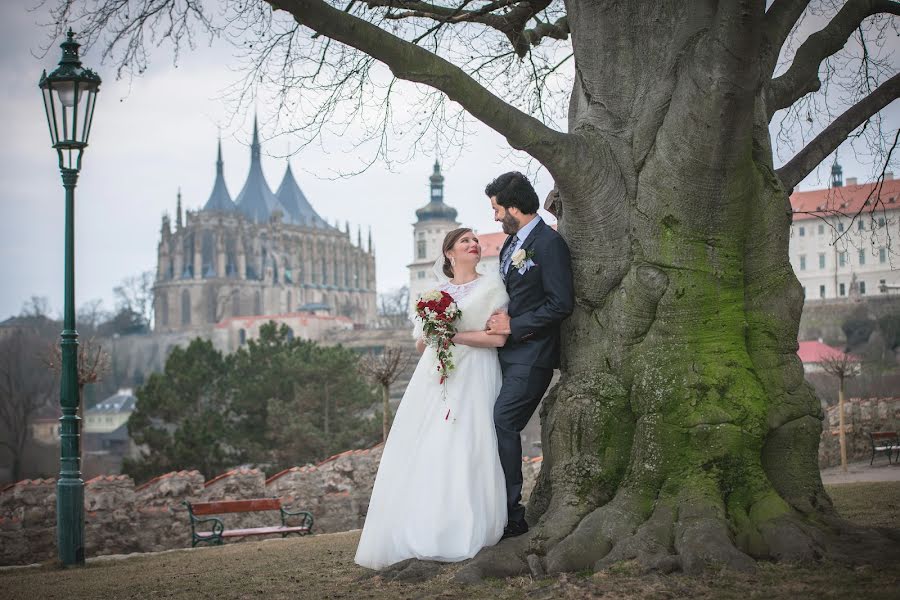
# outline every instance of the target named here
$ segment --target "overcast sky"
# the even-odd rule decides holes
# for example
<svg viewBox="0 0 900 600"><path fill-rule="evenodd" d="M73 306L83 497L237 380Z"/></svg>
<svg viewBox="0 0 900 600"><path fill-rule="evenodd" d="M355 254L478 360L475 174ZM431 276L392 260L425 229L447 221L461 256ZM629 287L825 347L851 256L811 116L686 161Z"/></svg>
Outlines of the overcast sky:
<svg viewBox="0 0 900 600"><path fill-rule="evenodd" d="M161 214L174 214L177 189L181 187L185 209L197 209L205 203L214 182L217 131L221 124L226 183L233 198L239 193L249 167L249 138L252 114L233 121L221 93L239 78L229 45L220 44L213 48L202 46L181 56L176 68L168 51L159 51L146 75L129 81L116 81L112 69L88 53L84 64L97 70L104 80L76 194L76 303L80 306L91 299L102 299L106 309L113 309L112 288L124 278L155 267ZM61 313L63 277L63 192L37 86L41 70L54 68L60 53L55 47L45 58L36 58L47 32L39 24L45 17L22 8L35 2L27 0L0 4L0 112L3 124L0 141L0 320L19 313L25 301L33 295L48 297L52 311ZM411 261L413 212L428 201L428 179L435 156L423 154L389 172L380 162L361 175L335 180L328 178L344 157L310 146L290 160L299 184L318 213L330 222L349 220L355 236L356 226L372 227L377 256L378 290L394 289L407 282L406 264ZM524 166L510 157L504 138L477 125L462 156L445 166L445 200L459 211L459 221L483 232L498 231L482 189L498 173ZM285 155L289 141L283 137L263 145L263 169L274 192L284 172L286 161L265 154ZM872 167L841 156L845 175L867 179ZM535 185L542 200L553 184L543 172ZM814 172L799 188L824 187ZM895 128L897 118L895 102L888 110ZM264 105L259 107L261 123L270 118ZM346 168L359 167L352 158Z"/></svg>

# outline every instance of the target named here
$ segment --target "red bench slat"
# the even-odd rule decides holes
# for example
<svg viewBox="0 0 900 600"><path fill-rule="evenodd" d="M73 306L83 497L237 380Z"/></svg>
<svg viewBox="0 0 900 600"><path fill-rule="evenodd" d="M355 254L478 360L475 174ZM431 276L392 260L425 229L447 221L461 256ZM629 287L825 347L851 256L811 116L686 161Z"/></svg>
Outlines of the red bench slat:
<svg viewBox="0 0 900 600"><path fill-rule="evenodd" d="M240 512L251 512L281 509L281 500L278 498L259 499L195 503L191 503L191 508L194 514L199 516L217 514L222 514Z"/></svg>

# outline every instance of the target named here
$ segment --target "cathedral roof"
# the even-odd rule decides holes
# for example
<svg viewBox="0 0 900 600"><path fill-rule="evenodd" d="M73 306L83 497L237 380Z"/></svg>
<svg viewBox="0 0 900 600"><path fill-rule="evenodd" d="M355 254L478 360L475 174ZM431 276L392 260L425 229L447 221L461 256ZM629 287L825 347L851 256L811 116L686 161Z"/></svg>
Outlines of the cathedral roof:
<svg viewBox="0 0 900 600"><path fill-rule="evenodd" d="M216 177L212 191L207 202L203 208L204 211L232 212L237 209L226 186L223 174L223 165L221 145L221 139L218 145L218 152L216 166Z"/></svg>
<svg viewBox="0 0 900 600"><path fill-rule="evenodd" d="M315 212L297 183L289 163L284 176L276 194L277 200L285 212L285 221L295 224L323 228L328 228L328 224Z"/></svg>
<svg viewBox="0 0 900 600"><path fill-rule="evenodd" d="M254 118L253 140L251 146L251 164L247 179L236 201L237 208L249 218L257 222L267 222L274 209L284 210L279 204L277 199L269 187L262 172L261 161L261 152L256 119Z"/></svg>

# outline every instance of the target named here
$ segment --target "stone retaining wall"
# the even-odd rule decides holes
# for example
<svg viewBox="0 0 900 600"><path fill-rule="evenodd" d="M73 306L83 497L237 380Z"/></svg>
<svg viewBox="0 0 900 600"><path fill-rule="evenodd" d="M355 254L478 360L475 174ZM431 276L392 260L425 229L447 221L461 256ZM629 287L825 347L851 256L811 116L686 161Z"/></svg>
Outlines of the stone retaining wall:
<svg viewBox="0 0 900 600"><path fill-rule="evenodd" d="M164 474L138 487L126 476L100 476L85 483L85 534L86 556L155 551L191 546L189 520L184 502L277 497L291 510L307 510L314 515L314 532L319 534L362 528L382 451L381 444L369 449L344 452L315 465L291 468L266 479L260 470L235 468L206 482L198 471L183 471ZM0 565L25 564L54 560L56 555L55 512L55 479L21 481L0 491ZM250 527L280 524L277 512L221 515L227 528ZM540 467L540 459L526 459L523 469L527 494Z"/></svg>
<svg viewBox="0 0 900 600"><path fill-rule="evenodd" d="M847 457L849 462L871 459L871 446L868 433L882 431L900 431L900 398L853 398L845 402L845 435L847 447ZM839 412L837 406L828 407L819 450L819 462L820 468L835 466L840 464L839 430ZM887 463L886 455L880 455L875 460Z"/></svg>

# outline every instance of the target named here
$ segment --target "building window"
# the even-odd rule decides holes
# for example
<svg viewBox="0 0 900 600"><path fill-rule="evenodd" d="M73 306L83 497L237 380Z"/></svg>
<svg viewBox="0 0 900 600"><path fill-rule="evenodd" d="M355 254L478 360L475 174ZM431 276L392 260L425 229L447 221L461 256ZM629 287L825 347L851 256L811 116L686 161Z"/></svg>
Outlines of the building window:
<svg viewBox="0 0 900 600"><path fill-rule="evenodd" d="M188 290L183 290L181 297L181 321L182 325L189 325L191 322L191 299Z"/></svg>
<svg viewBox="0 0 900 600"><path fill-rule="evenodd" d="M417 259L426 259L426 244L425 240L419 240L417 243Z"/></svg>
<svg viewBox="0 0 900 600"><path fill-rule="evenodd" d="M866 293L866 285L864 281L860 281L859 284L859 291L860 295L865 295Z"/></svg>
<svg viewBox="0 0 900 600"><path fill-rule="evenodd" d="M825 285L820 285L819 288L819 295L821 299L827 298L826 297L826 289Z"/></svg>
<svg viewBox="0 0 900 600"><path fill-rule="evenodd" d="M418 239L420 240L424 240L425 238L425 232L423 231L418 233Z"/></svg>
<svg viewBox="0 0 900 600"><path fill-rule="evenodd" d="M169 322L168 297L167 293L163 292L160 296L160 322L162 326L167 326Z"/></svg>
<svg viewBox="0 0 900 600"><path fill-rule="evenodd" d="M245 329L241 328L243 329L239 329L239 343L242 347L246 342L246 333Z"/></svg>
<svg viewBox="0 0 900 600"><path fill-rule="evenodd" d="M421 270L417 272L417 276L420 280L425 278L425 271L421 271Z"/></svg>
<svg viewBox="0 0 900 600"><path fill-rule="evenodd" d="M819 235L823 235L824 233L824 224L819 224L818 227L818 233Z"/></svg>
<svg viewBox="0 0 900 600"><path fill-rule="evenodd" d="M826 256L824 253L820 253L819 256L819 268L823 270L826 266Z"/></svg>
<svg viewBox="0 0 900 600"><path fill-rule="evenodd" d="M799 266L800 270L806 270L806 256L804 255L800 255L799 258Z"/></svg>
<svg viewBox="0 0 900 600"><path fill-rule="evenodd" d="M865 228L864 224L861 218L857 221L857 228L859 231L863 231Z"/></svg>
<svg viewBox="0 0 900 600"><path fill-rule="evenodd" d="M232 297L232 316L236 317L241 315L240 300L240 296L238 292L235 292Z"/></svg>
<svg viewBox="0 0 900 600"><path fill-rule="evenodd" d="M254 300L254 315L259 315L263 314L262 311L262 304L261 293L256 290Z"/></svg>
<svg viewBox="0 0 900 600"><path fill-rule="evenodd" d="M865 265L865 250L861 249L860 249L858 253L859 257L859 265Z"/></svg>
<svg viewBox="0 0 900 600"><path fill-rule="evenodd" d="M842 296L842 297L846 295L846 288L844 283L840 283L839 286L839 295Z"/></svg>
<svg viewBox="0 0 900 600"><path fill-rule="evenodd" d="M798 233L799 237L805 237L805 227L803 226L799 226Z"/></svg>
<svg viewBox="0 0 900 600"><path fill-rule="evenodd" d="M838 222L837 227L838 232L844 232L844 225L842 222Z"/></svg>
<svg viewBox="0 0 900 600"><path fill-rule="evenodd" d="M885 218L883 217L879 217L878 222L878 226L881 228L885 227Z"/></svg>
<svg viewBox="0 0 900 600"><path fill-rule="evenodd" d="M879 249L879 262L881 263L885 263L886 261L886 248L883 247Z"/></svg>
<svg viewBox="0 0 900 600"><path fill-rule="evenodd" d="M840 252L838 255L839 262L839 266L842 267L846 266L847 256L847 252Z"/></svg>
<svg viewBox="0 0 900 600"><path fill-rule="evenodd" d="M880 279L879 282L879 290L882 294L887 292L886 285L886 280L884 279Z"/></svg>

